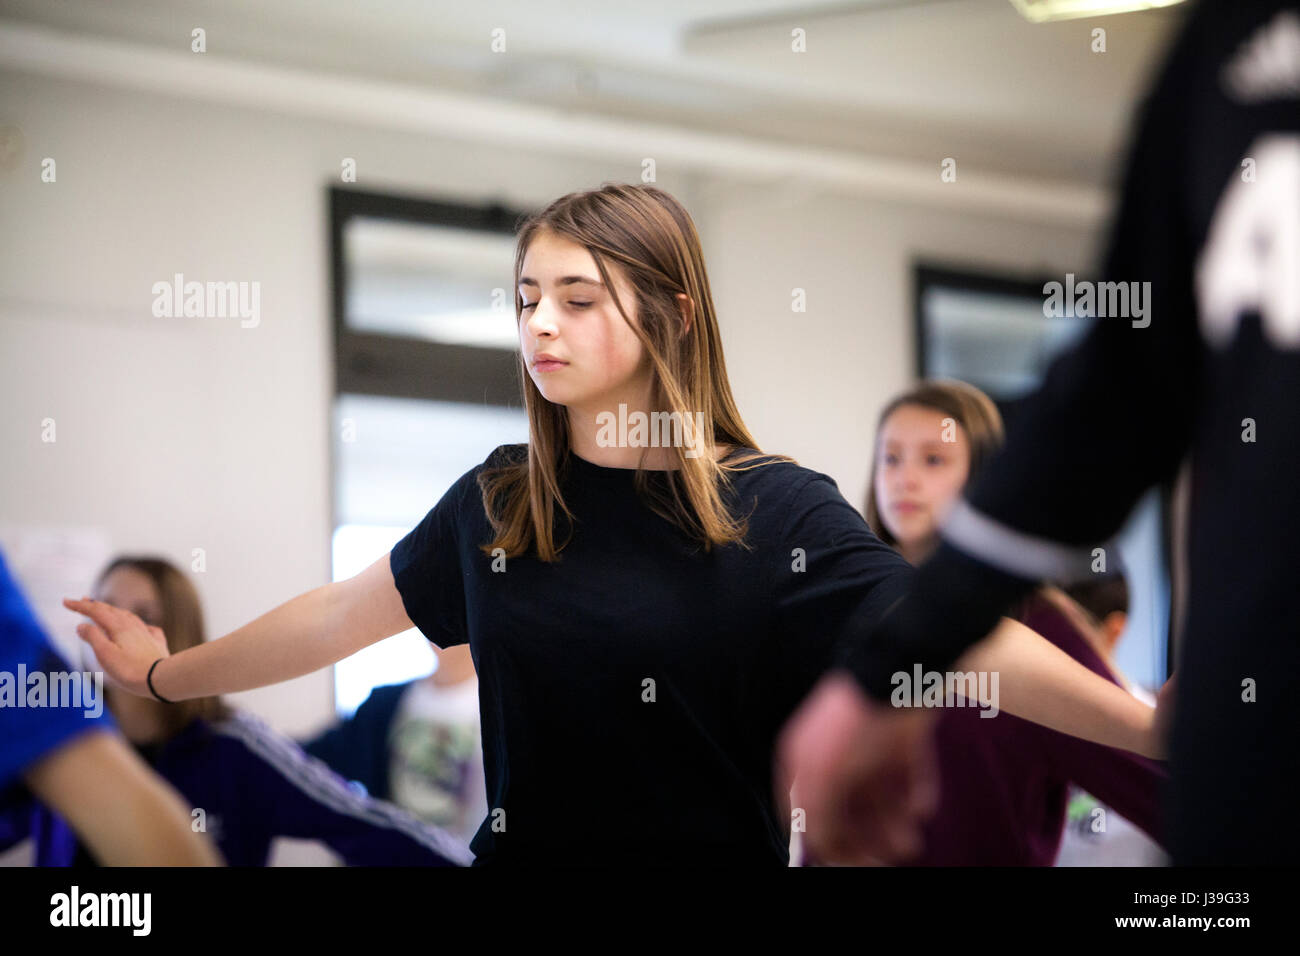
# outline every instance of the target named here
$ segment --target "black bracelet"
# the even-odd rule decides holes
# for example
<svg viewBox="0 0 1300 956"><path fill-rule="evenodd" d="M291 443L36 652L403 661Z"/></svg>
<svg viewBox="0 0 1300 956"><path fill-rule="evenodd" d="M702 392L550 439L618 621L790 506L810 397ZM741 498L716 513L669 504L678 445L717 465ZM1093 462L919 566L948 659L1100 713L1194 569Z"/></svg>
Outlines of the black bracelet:
<svg viewBox="0 0 1300 956"><path fill-rule="evenodd" d="M158 658L151 666L148 673L146 681L150 691L158 701L166 703L175 703L164 698L154 689L152 683L152 674L155 667L165 658Z"/></svg>

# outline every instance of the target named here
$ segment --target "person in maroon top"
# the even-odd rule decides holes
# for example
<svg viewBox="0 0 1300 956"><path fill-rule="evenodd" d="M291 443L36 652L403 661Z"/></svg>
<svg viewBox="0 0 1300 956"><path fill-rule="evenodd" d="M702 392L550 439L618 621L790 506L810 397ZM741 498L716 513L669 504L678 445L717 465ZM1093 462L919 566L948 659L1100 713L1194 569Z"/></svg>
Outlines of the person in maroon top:
<svg viewBox="0 0 1300 956"><path fill-rule="evenodd" d="M923 828L923 851L910 865L1051 865L1057 856L1065 824L1070 783L1079 785L1163 844L1161 805L1167 773L1161 762L1064 734L1001 711L991 720L974 706L946 707L937 723L935 737L940 789L937 810ZM963 382L924 382L892 400L881 413L866 510L873 532L913 564L919 564L936 544L939 520L1002 439L1001 417L989 397ZM1080 608L1063 591L1048 587L1032 592L1011 615L1096 673L1123 686L1088 641Z"/></svg>

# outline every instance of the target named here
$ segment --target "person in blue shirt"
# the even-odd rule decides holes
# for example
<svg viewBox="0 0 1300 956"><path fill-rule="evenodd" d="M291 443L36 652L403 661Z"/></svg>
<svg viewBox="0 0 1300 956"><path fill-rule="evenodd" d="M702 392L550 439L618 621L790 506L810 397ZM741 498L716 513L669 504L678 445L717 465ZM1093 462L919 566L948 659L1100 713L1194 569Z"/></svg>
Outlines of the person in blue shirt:
<svg viewBox="0 0 1300 956"><path fill-rule="evenodd" d="M208 836L192 830L179 796L145 765L116 732L115 723L104 709L102 675L75 674L49 642L0 551L0 850L9 848L27 836L32 815L43 802L63 816L65 833L80 839L94 858L108 865L220 865L221 861ZM93 796L84 781L96 780ZM71 700L61 688L78 691Z"/></svg>
<svg viewBox="0 0 1300 956"><path fill-rule="evenodd" d="M188 804L191 824L212 836L230 865L265 866L275 837L320 840L350 865L467 865L471 858L466 844L388 803L368 797L255 716L234 711L215 696L174 703L147 700L109 688L108 704L123 732L150 765L181 792ZM100 600L136 612L147 624L160 629L175 652L204 642L203 614L197 591L183 573L164 559L121 556L108 564L95 589ZM41 807L31 821L38 865L84 865L94 862L56 814Z"/></svg>

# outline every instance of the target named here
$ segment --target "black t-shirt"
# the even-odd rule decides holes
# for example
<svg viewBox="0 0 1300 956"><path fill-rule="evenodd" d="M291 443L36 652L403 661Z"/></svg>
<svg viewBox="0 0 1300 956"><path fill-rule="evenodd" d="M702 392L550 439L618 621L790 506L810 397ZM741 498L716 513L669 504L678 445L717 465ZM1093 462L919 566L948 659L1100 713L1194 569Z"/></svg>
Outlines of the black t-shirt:
<svg viewBox="0 0 1300 956"><path fill-rule="evenodd" d="M533 553L504 561L504 569L478 547L492 539L477 482L478 472L508 456L527 456L527 445L509 445L466 473L390 554L394 578L410 619L439 647L469 642L478 673L489 814L472 842L477 862L788 863L788 822L773 803L770 762L777 733L820 674L834 664L842 642L870 629L913 572L900 556L878 540L828 476L775 459L734 475L722 498L734 516L748 516L747 550L733 544L710 552L648 506L635 489L635 470L600 466L569 453L560 468L561 489L577 521L557 563L542 562ZM561 519L556 542L563 542L570 524ZM666 489L668 471L648 475Z"/></svg>
<svg viewBox="0 0 1300 956"><path fill-rule="evenodd" d="M1079 346L1059 357L1008 433L1007 443L967 491L968 508L982 521L976 535L943 531L949 539L917 572L916 589L848 661L865 690L887 699L891 673L916 663L939 671L988 630L1006 605L1034 583L1024 555L1042 554L1043 543L1086 571L1093 547L1115 533L1146 488L1170 479L1185 459L1190 462L1185 613L1170 760L1173 787L1169 831L1176 864L1293 863L1300 852L1300 830L1292 826L1294 781L1300 774L1300 616L1296 609L1295 569L1300 565L1300 61L1300 4L1295 0L1236 0L1196 3L1140 111L1103 270L1107 281L1151 283L1145 321L1101 317Z"/></svg>

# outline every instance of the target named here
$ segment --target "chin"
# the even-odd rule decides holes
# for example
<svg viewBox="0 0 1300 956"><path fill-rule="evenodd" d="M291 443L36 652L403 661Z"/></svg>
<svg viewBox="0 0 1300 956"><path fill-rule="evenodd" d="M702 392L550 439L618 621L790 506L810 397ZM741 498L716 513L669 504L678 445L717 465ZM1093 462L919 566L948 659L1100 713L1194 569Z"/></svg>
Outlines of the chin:
<svg viewBox="0 0 1300 956"><path fill-rule="evenodd" d="M539 391L548 402L554 405L567 407L574 404L577 398L567 390L550 388L544 389L539 389Z"/></svg>
<svg viewBox="0 0 1300 956"><path fill-rule="evenodd" d="M910 524L903 524L899 529L891 529L895 539L901 547L912 548L929 539L931 532L929 525L916 525Z"/></svg>
<svg viewBox="0 0 1300 956"><path fill-rule="evenodd" d="M561 383L551 380L537 386L540 393L552 404L582 408L591 407L602 409L611 408L608 392L600 389L593 389L576 382ZM617 411L617 402L613 402L611 410Z"/></svg>
<svg viewBox="0 0 1300 956"><path fill-rule="evenodd" d="M563 393L564 389L558 389L551 383L532 378L534 385L539 393L548 401L555 404L563 404L565 399Z"/></svg>

